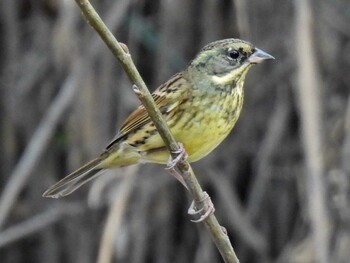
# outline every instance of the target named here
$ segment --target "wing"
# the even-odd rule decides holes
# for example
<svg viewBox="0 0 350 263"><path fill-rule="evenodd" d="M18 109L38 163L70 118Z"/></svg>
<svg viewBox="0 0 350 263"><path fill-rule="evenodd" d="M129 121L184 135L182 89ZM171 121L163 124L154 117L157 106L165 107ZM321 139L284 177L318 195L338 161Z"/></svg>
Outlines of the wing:
<svg viewBox="0 0 350 263"><path fill-rule="evenodd" d="M185 99L187 94L189 90L187 81L184 78L182 73L178 73L171 78L165 83L155 90L152 96L157 106L160 110L162 114L168 113L175 109ZM145 125L151 122L151 120L145 108L141 104L135 111L130 114L124 122L119 131L117 135L107 147L109 149L122 138L128 134Z"/></svg>

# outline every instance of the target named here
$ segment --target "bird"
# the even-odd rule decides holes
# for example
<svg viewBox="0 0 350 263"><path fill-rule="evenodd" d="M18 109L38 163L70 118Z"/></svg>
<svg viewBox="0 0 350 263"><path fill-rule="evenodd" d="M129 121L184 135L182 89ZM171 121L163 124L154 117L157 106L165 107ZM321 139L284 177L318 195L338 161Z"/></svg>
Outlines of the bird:
<svg viewBox="0 0 350 263"><path fill-rule="evenodd" d="M219 40L211 43L201 49L195 57L189 64L186 69L174 75L166 82L158 87L152 94L153 98L175 139L182 144L187 154L187 161L192 162L200 160L217 147L228 135L235 125L240 115L244 100L244 83L248 72L252 65L261 63L266 60L275 59L271 55L259 49L249 42L233 38ZM166 164L171 157L155 126L142 104L132 112L125 120L116 136L99 156L65 177L52 186L42 194L46 197L59 198L70 194L83 185L101 174L107 169L132 165L142 163L149 163Z"/></svg>

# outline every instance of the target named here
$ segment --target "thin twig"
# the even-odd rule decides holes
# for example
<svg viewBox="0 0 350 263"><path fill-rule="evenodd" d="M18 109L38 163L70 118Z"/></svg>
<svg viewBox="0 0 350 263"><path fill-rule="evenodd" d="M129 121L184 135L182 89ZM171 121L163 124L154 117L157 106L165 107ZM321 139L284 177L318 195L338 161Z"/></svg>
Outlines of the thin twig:
<svg viewBox="0 0 350 263"><path fill-rule="evenodd" d="M76 2L81 9L85 17L89 23L97 32L119 61L131 80L134 84L134 90L143 104L163 140L171 155L175 159L178 155L180 148L170 131L162 115L156 105L142 78L136 68L129 53L119 43L105 25L97 13L88 0L76 0ZM218 248L225 262L239 262L227 235L223 231L216 218L214 215L209 215L203 222L210 234L214 242ZM195 176L189 163L185 160L181 160L176 166L182 175L196 204L199 204L204 196L204 193Z"/></svg>

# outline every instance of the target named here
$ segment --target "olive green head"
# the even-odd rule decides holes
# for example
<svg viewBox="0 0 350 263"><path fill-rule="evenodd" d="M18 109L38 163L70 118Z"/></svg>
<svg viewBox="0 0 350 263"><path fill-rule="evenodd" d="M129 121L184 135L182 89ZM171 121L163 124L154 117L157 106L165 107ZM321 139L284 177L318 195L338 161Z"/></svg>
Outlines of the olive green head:
<svg viewBox="0 0 350 263"><path fill-rule="evenodd" d="M213 84L229 85L241 80L244 80L245 76L249 69L253 64L257 64L269 59L274 59L272 56L261 50L255 47L251 43L238 39L231 38L217 41L209 44L202 49L191 63L187 70L198 79L202 79L204 78L209 79L215 83Z"/></svg>

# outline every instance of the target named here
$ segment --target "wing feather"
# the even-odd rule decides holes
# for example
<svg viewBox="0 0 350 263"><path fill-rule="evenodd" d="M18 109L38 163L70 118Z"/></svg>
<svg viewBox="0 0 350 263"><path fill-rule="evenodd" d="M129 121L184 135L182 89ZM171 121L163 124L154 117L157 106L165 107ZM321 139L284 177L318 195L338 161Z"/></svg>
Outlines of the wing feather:
<svg viewBox="0 0 350 263"><path fill-rule="evenodd" d="M178 106L185 97L188 89L184 78L182 73L178 73L172 77L169 81L165 83L155 90L152 96L157 106L160 110L162 114L164 114L173 110ZM118 134L107 147L108 150L123 137L150 122L152 122L148 114L143 105L141 105L133 112L127 117L120 129Z"/></svg>

